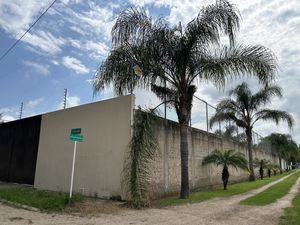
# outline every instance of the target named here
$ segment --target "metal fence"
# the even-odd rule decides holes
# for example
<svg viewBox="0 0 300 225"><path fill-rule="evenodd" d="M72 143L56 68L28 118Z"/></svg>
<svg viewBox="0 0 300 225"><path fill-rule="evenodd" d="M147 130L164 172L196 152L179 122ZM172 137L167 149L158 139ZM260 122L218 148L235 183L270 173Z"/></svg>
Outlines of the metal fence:
<svg viewBox="0 0 300 225"><path fill-rule="evenodd" d="M194 95L193 101L193 105L191 115L190 126L207 132L219 135L223 138L227 138L237 142L241 144L246 144L246 137L244 129L238 127L232 122L221 122L214 124L211 128L209 125L209 121L212 116L216 113L216 107L204 100ZM267 141L264 137L257 132L253 131L252 137L254 149L258 149L266 152L267 153L272 153L271 143ZM158 112L160 116L166 119L173 121L178 122L176 112L174 108L166 106L164 104L158 107Z"/></svg>

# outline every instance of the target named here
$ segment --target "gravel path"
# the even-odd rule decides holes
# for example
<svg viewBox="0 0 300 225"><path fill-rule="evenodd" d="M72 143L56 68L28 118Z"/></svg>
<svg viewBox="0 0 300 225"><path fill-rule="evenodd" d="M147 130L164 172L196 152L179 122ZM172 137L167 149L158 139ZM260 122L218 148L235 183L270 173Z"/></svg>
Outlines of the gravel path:
<svg viewBox="0 0 300 225"><path fill-rule="evenodd" d="M220 198L198 203L160 209L134 210L121 210L115 214L102 214L97 217L83 217L60 214L50 214L35 212L14 208L0 204L0 225L20 225L24 224L53 225L83 225L118 224L147 224L152 225L156 224L177 225L185 224L200 225L273 225L278 224L279 218L283 212L283 208L290 206L293 198L296 194L300 187L300 177L297 181L288 194L274 203L266 206L249 206L239 205L240 201L264 190L288 177L286 176L261 188L242 194L227 198Z"/></svg>

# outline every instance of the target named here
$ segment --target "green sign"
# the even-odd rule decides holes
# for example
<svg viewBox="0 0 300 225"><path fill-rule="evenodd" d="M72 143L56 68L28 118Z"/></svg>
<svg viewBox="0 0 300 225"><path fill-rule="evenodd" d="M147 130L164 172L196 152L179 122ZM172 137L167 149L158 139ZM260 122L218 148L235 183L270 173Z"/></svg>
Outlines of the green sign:
<svg viewBox="0 0 300 225"><path fill-rule="evenodd" d="M71 134L69 138L72 142L73 141L82 142L83 140L83 135L75 134Z"/></svg>
<svg viewBox="0 0 300 225"><path fill-rule="evenodd" d="M71 135L76 135L81 134L81 128L76 128L71 130Z"/></svg>

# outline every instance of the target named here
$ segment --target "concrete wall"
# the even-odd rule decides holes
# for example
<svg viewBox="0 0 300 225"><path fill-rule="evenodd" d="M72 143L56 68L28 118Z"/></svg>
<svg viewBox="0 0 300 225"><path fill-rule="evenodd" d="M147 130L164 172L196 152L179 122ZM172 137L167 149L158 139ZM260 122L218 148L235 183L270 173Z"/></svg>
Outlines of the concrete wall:
<svg viewBox="0 0 300 225"><path fill-rule="evenodd" d="M82 193L85 195L102 197L121 196L121 171L122 173L125 154L128 150L128 146L131 136L131 129L134 101L133 96L126 96L112 99L58 111L46 114L42 116L42 120L40 138L37 162L34 187L41 189L69 192L74 142L69 140L69 135L72 128L82 128L82 133L84 137L84 141L77 144L77 150L74 183L74 191Z"/></svg>
<svg viewBox="0 0 300 225"><path fill-rule="evenodd" d="M180 131L177 123L170 121L165 124L162 118L156 125L156 134L158 139L160 150L159 154L153 166L152 180L151 184L151 197L156 198L161 196L179 192L180 188L181 175L180 150ZM189 138L189 169L190 187L192 190L199 189L206 189L212 186L222 183L221 178L221 167L211 166L202 166L202 159L211 152L216 149L234 149L245 154L246 158L248 158L248 153L245 146L231 140L222 139L214 134L209 134L209 138L205 131L192 128ZM230 181L233 182L247 179L249 174L247 172L240 170L230 169ZM279 165L279 159L266 152L258 149L254 151L254 158L267 159ZM255 170L258 176L258 169Z"/></svg>

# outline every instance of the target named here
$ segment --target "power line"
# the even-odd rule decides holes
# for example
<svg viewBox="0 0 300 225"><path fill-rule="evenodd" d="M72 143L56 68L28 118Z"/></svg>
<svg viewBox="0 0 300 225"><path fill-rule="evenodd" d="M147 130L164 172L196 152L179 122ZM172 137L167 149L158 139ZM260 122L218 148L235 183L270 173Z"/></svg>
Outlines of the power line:
<svg viewBox="0 0 300 225"><path fill-rule="evenodd" d="M7 50L0 58L0 62L4 59L9 52L19 43L22 39L31 29L47 12L55 3L58 0L54 0L46 9L35 21L23 34L18 40L16 40L14 44L8 49Z"/></svg>

